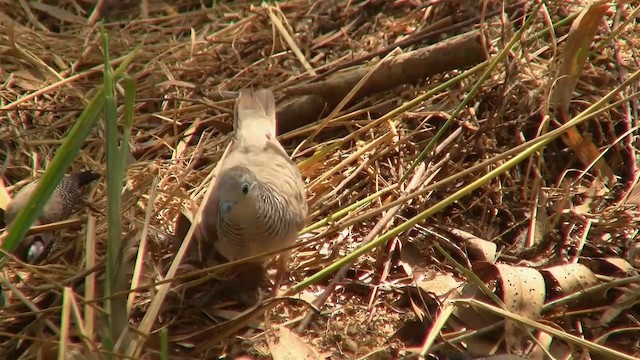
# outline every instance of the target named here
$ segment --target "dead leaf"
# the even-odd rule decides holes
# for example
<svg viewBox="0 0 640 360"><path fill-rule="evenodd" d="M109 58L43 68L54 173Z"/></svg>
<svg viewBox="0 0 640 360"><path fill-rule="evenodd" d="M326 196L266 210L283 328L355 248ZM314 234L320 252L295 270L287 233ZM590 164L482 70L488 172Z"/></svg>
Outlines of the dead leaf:
<svg viewBox="0 0 640 360"><path fill-rule="evenodd" d="M624 259L617 257L609 257L602 260L606 262L613 266L618 270L624 274L620 274L624 276L633 275L637 275L638 273L636 269L628 262Z"/></svg>
<svg viewBox="0 0 640 360"><path fill-rule="evenodd" d="M613 171L600 155L600 151L598 148L590 139L582 137L575 127L569 129L561 135L562 139L569 148L573 150L580 161L585 165L590 165L594 163L593 167L600 172L602 184L599 186L603 187L614 175Z"/></svg>
<svg viewBox="0 0 640 360"><path fill-rule="evenodd" d="M636 267L640 267L640 244L636 243L630 247L627 257L628 261Z"/></svg>
<svg viewBox="0 0 640 360"><path fill-rule="evenodd" d="M545 235L553 228L546 210L547 197L543 190L540 187L538 183L536 186L535 196L531 204L530 215L530 219L531 219L527 235L527 243L526 247L530 248L540 244L543 240Z"/></svg>
<svg viewBox="0 0 640 360"><path fill-rule="evenodd" d="M598 280L593 272L583 264L573 263L548 268L542 271L546 276L549 282L556 284L551 287L559 289L560 295L559 297L574 293L585 289L597 284Z"/></svg>
<svg viewBox="0 0 640 360"><path fill-rule="evenodd" d="M452 274L446 273L441 273L443 274L438 274L430 280L417 281L418 287L426 292L430 292L434 294L439 298L446 296L452 292L455 289L462 285L463 282L456 278Z"/></svg>
<svg viewBox="0 0 640 360"><path fill-rule="evenodd" d="M553 90L552 98L555 106L563 113L567 113L574 90L587 58L592 41L604 15L609 7L608 1L603 0L592 3L582 11L574 21L567 36L562 61L557 76L557 80Z"/></svg>
<svg viewBox="0 0 640 360"><path fill-rule="evenodd" d="M323 359L315 349L301 339L301 338L286 327L280 327L273 330L271 334L267 335L267 340L271 354L274 360L319 360Z"/></svg>
<svg viewBox="0 0 640 360"><path fill-rule="evenodd" d="M414 269L418 268L422 268L424 269L427 265L427 259L422 253L419 247L415 243L411 241L406 242L401 244L399 264L405 271L409 276L413 276Z"/></svg>
<svg viewBox="0 0 640 360"><path fill-rule="evenodd" d="M543 332L539 332L537 335L537 344L534 345L533 349L529 352L528 358L532 360L544 360L546 357L546 352L550 349L553 340L553 336Z"/></svg>
<svg viewBox="0 0 640 360"><path fill-rule="evenodd" d="M494 263L496 258L497 246L495 243L483 239L477 238L470 238L466 240L466 248L470 258L474 261L485 261L490 263Z"/></svg>
<svg viewBox="0 0 640 360"><path fill-rule="evenodd" d="M472 269L485 283L498 282L502 291L502 300L507 310L511 312L533 320L539 320L546 296L546 288L543 275L537 270L527 267L516 267L505 264L498 264L494 265L486 262L475 262ZM509 353L523 354L530 338L530 330L512 321L505 321L505 340Z"/></svg>
<svg viewBox="0 0 640 360"><path fill-rule="evenodd" d="M625 196L621 202L621 204L633 204L640 207L640 172L636 172L632 186L630 187Z"/></svg>
<svg viewBox="0 0 640 360"><path fill-rule="evenodd" d="M562 60L553 89L552 100L555 107L559 112L561 122L565 123L569 117L568 112L573 93L588 56L589 50L602 19L609 7L608 1L601 0L592 3L584 9L574 21L567 37ZM563 134L562 138L566 145L573 150L584 165L589 165L595 161L594 168L600 171L605 183L613 177L614 173L605 161L600 156L600 151L590 139L583 137L574 126Z"/></svg>
<svg viewBox="0 0 640 360"><path fill-rule="evenodd" d="M546 294L546 289L544 279L541 273L537 270L533 268L523 267L516 267L505 264L496 264L495 266L499 273L503 294L502 299L505 304L507 310L536 321L540 318ZM524 354L526 344L529 339L529 330L512 321L505 321L505 339L509 353Z"/></svg>
<svg viewBox="0 0 640 360"><path fill-rule="evenodd" d="M392 338L396 339L396 338L403 342L405 345L414 346L419 346L423 341L425 335L429 329L429 324L416 318L410 318L403 322L403 323L394 334Z"/></svg>
<svg viewBox="0 0 640 360"><path fill-rule="evenodd" d="M626 277L630 275L637 275L637 270L629 263L626 260L619 257L610 257L606 258L588 258L581 260L583 264L593 271L599 274L604 274L609 276L622 277Z"/></svg>
<svg viewBox="0 0 640 360"><path fill-rule="evenodd" d="M170 340L173 342L189 340L197 344L193 351L194 356L205 353L216 344L228 337L259 317L263 315L267 311L284 302L293 301L298 301L297 299L287 298L282 298L272 298L265 300L246 310L241 313L235 318L219 324L178 337L173 335Z"/></svg>

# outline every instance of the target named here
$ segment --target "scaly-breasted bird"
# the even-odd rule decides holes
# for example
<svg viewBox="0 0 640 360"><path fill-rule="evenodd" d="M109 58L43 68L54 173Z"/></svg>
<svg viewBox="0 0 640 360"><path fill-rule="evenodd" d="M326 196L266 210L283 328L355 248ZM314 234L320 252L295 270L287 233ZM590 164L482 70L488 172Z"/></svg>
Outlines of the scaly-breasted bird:
<svg viewBox="0 0 640 360"><path fill-rule="evenodd" d="M37 221L38 224L46 224L61 221L67 219L72 213L74 207L81 197L81 187L86 184L100 177L100 175L89 171L85 171L77 174L64 176L60 182L56 187L53 193L43 209ZM19 190L8 204L5 210L4 220L7 225L13 222L18 213L27 203L36 187L37 180L25 186Z"/></svg>
<svg viewBox="0 0 640 360"><path fill-rule="evenodd" d="M36 220L35 225L41 225L61 221L67 219L72 213L75 206L81 198L81 187L100 177L99 174L87 171L76 174L64 176L57 186ZM51 234L40 234L41 236L33 237L29 237L22 242L17 250L19 257L23 257L27 262L32 263L36 261L48 246L51 241ZM29 201L38 181L37 180L25 186L19 190L8 204L4 212L4 221L7 227L14 221L18 213ZM20 254L26 251L26 255ZM37 237L41 241L36 241Z"/></svg>
<svg viewBox="0 0 640 360"><path fill-rule="evenodd" d="M274 95L270 89L245 89L240 91L236 103L235 134L227 154L220 165L213 189L205 203L200 224L200 232L206 240L212 241L218 252L227 259L231 261L261 253L273 251L292 245L297 238L298 233L304 226L307 213L307 200L303 180L297 167L276 138L276 115ZM282 273L290 255L286 253L281 256L278 266L278 276Z"/></svg>

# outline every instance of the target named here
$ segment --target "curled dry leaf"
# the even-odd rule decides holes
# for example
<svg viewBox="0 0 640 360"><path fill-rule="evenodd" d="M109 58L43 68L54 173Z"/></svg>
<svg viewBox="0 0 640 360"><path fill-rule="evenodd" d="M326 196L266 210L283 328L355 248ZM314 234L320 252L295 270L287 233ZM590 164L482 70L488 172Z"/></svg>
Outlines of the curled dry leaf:
<svg viewBox="0 0 640 360"><path fill-rule="evenodd" d="M466 245L467 251L469 255L473 260L484 261L491 263L494 263L496 255L497 248L496 244L483 239L477 238L470 238L466 240Z"/></svg>
<svg viewBox="0 0 640 360"><path fill-rule="evenodd" d="M485 281L492 280L498 280L502 291L502 298L507 310L514 313L533 320L536 320L540 318L546 295L546 291L544 279L541 273L536 269L525 267L516 267L504 264L498 264L494 265L484 262L477 262L473 267L475 272ZM524 353L526 344L529 337L529 331L525 328L512 321L505 321L505 338L508 350L512 353L520 354Z"/></svg>
<svg viewBox="0 0 640 360"><path fill-rule="evenodd" d="M617 277L624 277L637 275L638 271L628 262L624 259L619 257L608 257L606 258L593 258L581 260L582 263L590 269L599 274Z"/></svg>
<svg viewBox="0 0 640 360"><path fill-rule="evenodd" d="M543 360L546 358L546 354L549 350L552 344L553 338L551 335L543 332L538 332L537 337L536 335L537 342L529 353L528 358L532 360Z"/></svg>
<svg viewBox="0 0 640 360"><path fill-rule="evenodd" d="M318 360L323 359L315 349L305 342L297 335L285 327L280 327L276 329L272 329L272 333L267 336L270 351L274 360Z"/></svg>
<svg viewBox="0 0 640 360"><path fill-rule="evenodd" d="M588 57L590 47L602 19L609 7L608 1L601 0L592 3L582 11L573 23L568 34L561 64L558 71L556 84L553 88L552 100L562 119L562 123L569 119L568 110L576 84ZM588 165L595 161L594 168L600 171L606 180L613 177L613 171L605 161L599 157L600 152L597 146L588 138L581 135L575 127L568 130L562 137L567 146L573 150L584 165Z"/></svg>
<svg viewBox="0 0 640 360"><path fill-rule="evenodd" d="M557 338L549 334L540 331L537 335L537 340L540 346L536 344L528 355L528 358L532 360L537 360L550 359L545 354L551 354L551 359L570 359L575 356L576 351L575 347L568 345L568 343Z"/></svg>
<svg viewBox="0 0 640 360"><path fill-rule="evenodd" d="M623 198L621 202L623 204L632 204L640 207L640 172L636 171L633 182L632 184Z"/></svg>
<svg viewBox="0 0 640 360"><path fill-rule="evenodd" d="M580 74L586 62L591 44L602 19L609 7L608 1L595 1L587 7L586 6L573 23L567 36L562 61L558 72L556 84L553 89L553 97L554 105L564 113L568 111L571 99Z"/></svg>
<svg viewBox="0 0 640 360"><path fill-rule="evenodd" d="M593 272L583 264L573 263L574 264L569 264L557 266L545 269L543 272L549 283L555 285L549 287L558 289L559 293L559 296L565 296L585 289L597 284L598 280Z"/></svg>
<svg viewBox="0 0 640 360"><path fill-rule="evenodd" d="M628 261L634 266L636 267L640 267L640 243L639 243L632 245L628 252L627 257Z"/></svg>
<svg viewBox="0 0 640 360"><path fill-rule="evenodd" d="M426 267L427 263L427 259L422 253L419 247L415 243L408 241L401 245L399 264L405 271L409 276L413 276L414 269L418 268L422 268Z"/></svg>
<svg viewBox="0 0 640 360"><path fill-rule="evenodd" d="M546 290L543 276L538 270L526 267L515 267L504 264L497 264L496 267L499 273L503 292L503 300L508 310L533 320L539 319L542 311L546 294ZM519 326L513 321L506 321L505 326L505 337L508 349L512 352L523 354L525 349L525 345L529 335L529 330L523 327Z"/></svg>

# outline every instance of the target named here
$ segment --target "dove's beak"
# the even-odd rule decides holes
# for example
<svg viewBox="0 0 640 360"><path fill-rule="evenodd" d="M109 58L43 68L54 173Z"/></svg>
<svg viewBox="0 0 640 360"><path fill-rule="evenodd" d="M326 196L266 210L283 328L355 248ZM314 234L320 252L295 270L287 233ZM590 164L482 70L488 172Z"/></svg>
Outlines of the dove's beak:
<svg viewBox="0 0 640 360"><path fill-rule="evenodd" d="M235 202L233 201L225 200L227 201L222 201L220 207L222 214L226 216L227 215L232 211L234 206L235 206Z"/></svg>

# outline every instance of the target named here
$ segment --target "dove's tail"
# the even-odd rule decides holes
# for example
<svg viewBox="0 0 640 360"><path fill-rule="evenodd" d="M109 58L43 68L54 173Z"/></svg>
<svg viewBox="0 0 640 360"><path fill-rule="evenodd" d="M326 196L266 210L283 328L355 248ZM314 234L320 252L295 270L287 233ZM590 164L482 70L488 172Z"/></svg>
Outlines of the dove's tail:
<svg viewBox="0 0 640 360"><path fill-rule="evenodd" d="M274 139L276 135L276 109L274 96L272 91L268 89L241 89L236 103L236 117L234 125L238 139L250 143L264 143L266 137Z"/></svg>

